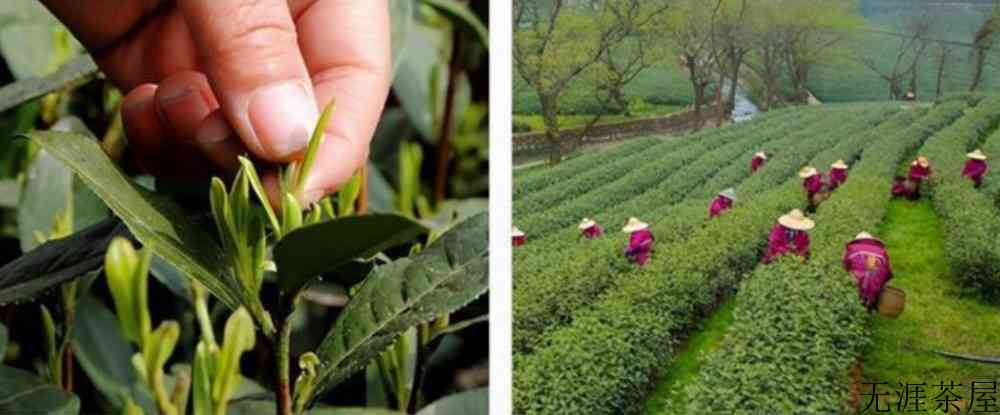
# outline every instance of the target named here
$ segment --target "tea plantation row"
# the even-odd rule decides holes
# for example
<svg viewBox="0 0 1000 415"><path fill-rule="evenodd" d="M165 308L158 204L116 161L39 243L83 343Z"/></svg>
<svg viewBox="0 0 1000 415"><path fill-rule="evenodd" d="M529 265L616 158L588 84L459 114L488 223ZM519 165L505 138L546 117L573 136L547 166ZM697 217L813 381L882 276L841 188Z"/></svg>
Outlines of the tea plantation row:
<svg viewBox="0 0 1000 415"><path fill-rule="evenodd" d="M899 106L866 106L845 110L852 115L839 120L839 128L824 128L781 156L776 156L761 170L740 186L740 192L744 197L731 212L692 231L673 242L660 245L652 262L642 269L609 266L620 253L610 252L604 256L604 266L590 265L588 271L575 276L580 279L590 278L594 272L607 272L616 283L613 288L598 296L589 298L563 327L548 331L532 353L515 355L515 409L517 413L622 413L633 409L648 388L653 369L673 352L671 346L677 334L688 328L716 303L719 296L734 289L741 276L757 265L769 229L779 215L794 207L803 207L805 203L795 172L804 164L827 165L840 157L851 162L878 138L904 129L919 115L914 110L904 111L886 120L886 116L899 111ZM669 234L671 229L657 228L658 217L650 217L656 234Z"/></svg>
<svg viewBox="0 0 1000 415"><path fill-rule="evenodd" d="M953 102L939 106L910 127L886 135L864 151L861 159L852 170L850 180L819 208L815 218L818 226L813 231L812 259L807 263L788 257L771 266L759 266L742 286L737 297L734 323L729 327L722 347L704 358L706 364L687 391L689 397L711 390L713 401L692 401L687 404L689 413L715 412L748 414L765 413L846 413L849 367L856 360L865 341L864 328L865 311L857 300L857 290L850 275L844 271L840 262L844 244L860 231L875 231L885 214L890 198L891 179L899 164L906 161L925 139L961 115L964 102ZM974 120L975 116L967 116L941 134Z"/></svg>

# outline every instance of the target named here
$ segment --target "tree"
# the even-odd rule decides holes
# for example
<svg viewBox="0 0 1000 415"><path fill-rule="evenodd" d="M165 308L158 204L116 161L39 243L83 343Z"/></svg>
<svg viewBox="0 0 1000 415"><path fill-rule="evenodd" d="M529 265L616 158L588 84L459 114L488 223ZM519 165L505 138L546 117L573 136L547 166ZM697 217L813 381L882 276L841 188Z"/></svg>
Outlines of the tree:
<svg viewBox="0 0 1000 415"><path fill-rule="evenodd" d="M950 55L954 52L954 48L945 43L939 43L935 49L935 61L937 65L936 74L936 88L935 95L936 99L940 98L942 94L942 83L945 70Z"/></svg>
<svg viewBox="0 0 1000 415"><path fill-rule="evenodd" d="M805 102L810 94L806 87L813 68L819 63L828 63L836 59L837 47L841 45L865 24L858 14L855 0L775 0L776 6L782 10L782 18L775 23L780 49L779 54L796 95L795 99Z"/></svg>
<svg viewBox="0 0 1000 415"><path fill-rule="evenodd" d="M994 0L993 5L992 16L986 20L974 35L973 42L974 48L973 53L975 61L973 69L973 79L970 86L970 91L975 91L980 86L988 53L992 49L994 41L994 36L1000 23L1000 0Z"/></svg>
<svg viewBox="0 0 1000 415"><path fill-rule="evenodd" d="M558 123L559 101L571 82L600 60L610 48L619 44L630 35L650 22L652 17L666 9L667 0L591 0L587 1L555 0L514 0L513 5L513 26L514 30L513 55L517 72L535 92L540 101L546 137L550 144L550 163L557 163L561 160L564 146Z"/></svg>
<svg viewBox="0 0 1000 415"><path fill-rule="evenodd" d="M668 37L673 43L678 55L679 64L685 69L692 87L694 97L695 129L701 128L704 120L702 108L707 101L706 92L717 64L717 57L712 30L717 14L723 0L719 0L713 5L707 5L701 0L677 0L667 14L667 26Z"/></svg>
<svg viewBox="0 0 1000 415"><path fill-rule="evenodd" d="M904 93L902 83L907 77L910 81L909 89L916 93L918 70L919 64L929 45L927 38L930 31L933 19L928 13L921 17L908 19L905 24L906 35L901 37L893 59L891 61L891 66L883 67L880 62L881 54L874 56L860 56L861 63L884 79L889 85L889 99L896 100L901 99Z"/></svg>
<svg viewBox="0 0 1000 415"><path fill-rule="evenodd" d="M629 111L629 101L624 91L625 87L633 81L642 73L664 59L665 51L663 44L652 29L659 31L663 27L655 24L647 24L644 28L636 29L636 32L629 35L616 47L607 49L601 57L594 71L596 90L607 97L607 106L610 111L616 113L623 113L628 116L632 115Z"/></svg>
<svg viewBox="0 0 1000 415"><path fill-rule="evenodd" d="M739 72L747 55L751 50L753 45L750 33L753 26L749 22L747 0L725 0L720 2L712 28L713 43L717 49L719 77L720 78L717 105L718 124L722 124L725 116L735 103L736 92L739 84ZM721 99L723 92L727 94L725 100ZM728 89L724 88L728 79Z"/></svg>

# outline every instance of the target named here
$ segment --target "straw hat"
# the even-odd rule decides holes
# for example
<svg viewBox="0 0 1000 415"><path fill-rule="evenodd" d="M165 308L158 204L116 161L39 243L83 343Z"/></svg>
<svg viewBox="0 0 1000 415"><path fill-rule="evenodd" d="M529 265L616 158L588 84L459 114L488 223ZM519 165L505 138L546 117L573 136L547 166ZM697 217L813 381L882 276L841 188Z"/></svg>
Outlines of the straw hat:
<svg viewBox="0 0 1000 415"><path fill-rule="evenodd" d="M987 157L980 149L976 149L976 150L972 152L967 154L967 157L971 159L980 160L985 160L988 158Z"/></svg>
<svg viewBox="0 0 1000 415"><path fill-rule="evenodd" d="M734 188L727 188L718 193L718 195L722 196L730 200L735 202L737 200L736 193Z"/></svg>
<svg viewBox="0 0 1000 415"><path fill-rule="evenodd" d="M589 218L583 218L583 219L578 227L578 228L582 230L587 229L596 225L596 222Z"/></svg>
<svg viewBox="0 0 1000 415"><path fill-rule="evenodd" d="M621 230L626 233L630 233L648 228L649 224L645 223L634 217L631 217L628 221L626 225Z"/></svg>
<svg viewBox="0 0 1000 415"><path fill-rule="evenodd" d="M876 239L874 236L867 232L860 232L854 239L855 241L859 240L872 239Z"/></svg>
<svg viewBox="0 0 1000 415"><path fill-rule="evenodd" d="M815 227L815 222L804 215L802 211L798 209L795 209L790 212L778 218L779 224L788 228L796 230L807 231Z"/></svg>
<svg viewBox="0 0 1000 415"><path fill-rule="evenodd" d="M762 151L758 151L760 152L755 153L754 157L757 157L766 160L767 158L766 152Z"/></svg>
<svg viewBox="0 0 1000 415"><path fill-rule="evenodd" d="M808 178L818 174L818 172L815 168L810 166L807 166L800 170L799 175L802 178Z"/></svg>
<svg viewBox="0 0 1000 415"><path fill-rule="evenodd" d="M838 160L830 166L833 168L838 169L848 169L849 166L842 160Z"/></svg>
<svg viewBox="0 0 1000 415"><path fill-rule="evenodd" d="M513 226L512 232L512 236L515 237L522 237L526 235L519 229L515 226Z"/></svg>
<svg viewBox="0 0 1000 415"><path fill-rule="evenodd" d="M921 167L925 167L925 168L929 166L929 160L924 156L919 156L916 161L913 162L913 165L920 165Z"/></svg>

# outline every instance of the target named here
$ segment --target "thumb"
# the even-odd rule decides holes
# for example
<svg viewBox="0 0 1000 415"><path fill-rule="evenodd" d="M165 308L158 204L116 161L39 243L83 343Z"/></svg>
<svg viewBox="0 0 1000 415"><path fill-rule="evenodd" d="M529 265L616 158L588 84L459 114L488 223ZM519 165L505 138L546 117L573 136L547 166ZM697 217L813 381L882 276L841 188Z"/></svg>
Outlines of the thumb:
<svg viewBox="0 0 1000 415"><path fill-rule="evenodd" d="M261 0L257 1L235 0L177 0L191 32L207 77L226 117L247 147L259 157L272 161L286 161L296 158L307 146L309 136L319 117L309 74L298 46L296 27L285 0Z"/></svg>

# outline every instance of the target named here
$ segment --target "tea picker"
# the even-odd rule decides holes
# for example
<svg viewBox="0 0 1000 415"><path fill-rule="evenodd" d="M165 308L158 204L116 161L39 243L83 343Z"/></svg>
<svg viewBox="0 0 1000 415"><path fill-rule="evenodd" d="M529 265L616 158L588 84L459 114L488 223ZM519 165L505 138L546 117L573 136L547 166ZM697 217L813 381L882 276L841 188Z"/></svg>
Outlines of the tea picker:
<svg viewBox="0 0 1000 415"><path fill-rule="evenodd" d="M795 209L778 218L778 222L773 228L768 239L768 248L762 263L768 264L781 255L792 254L808 259L810 252L810 238L807 232L815 227L815 222L805 216L801 210Z"/></svg>
<svg viewBox="0 0 1000 415"><path fill-rule="evenodd" d="M622 229L622 231L630 235L629 243L624 252L625 256L632 262L640 266L644 266L648 261L651 255L653 245L655 240L649 228L649 224L641 221L637 218L631 217Z"/></svg>
<svg viewBox="0 0 1000 415"><path fill-rule="evenodd" d="M974 151L966 155L968 159L963 168L962 176L968 178L974 182L976 188L981 187L983 178L988 170L987 157L979 148Z"/></svg>

